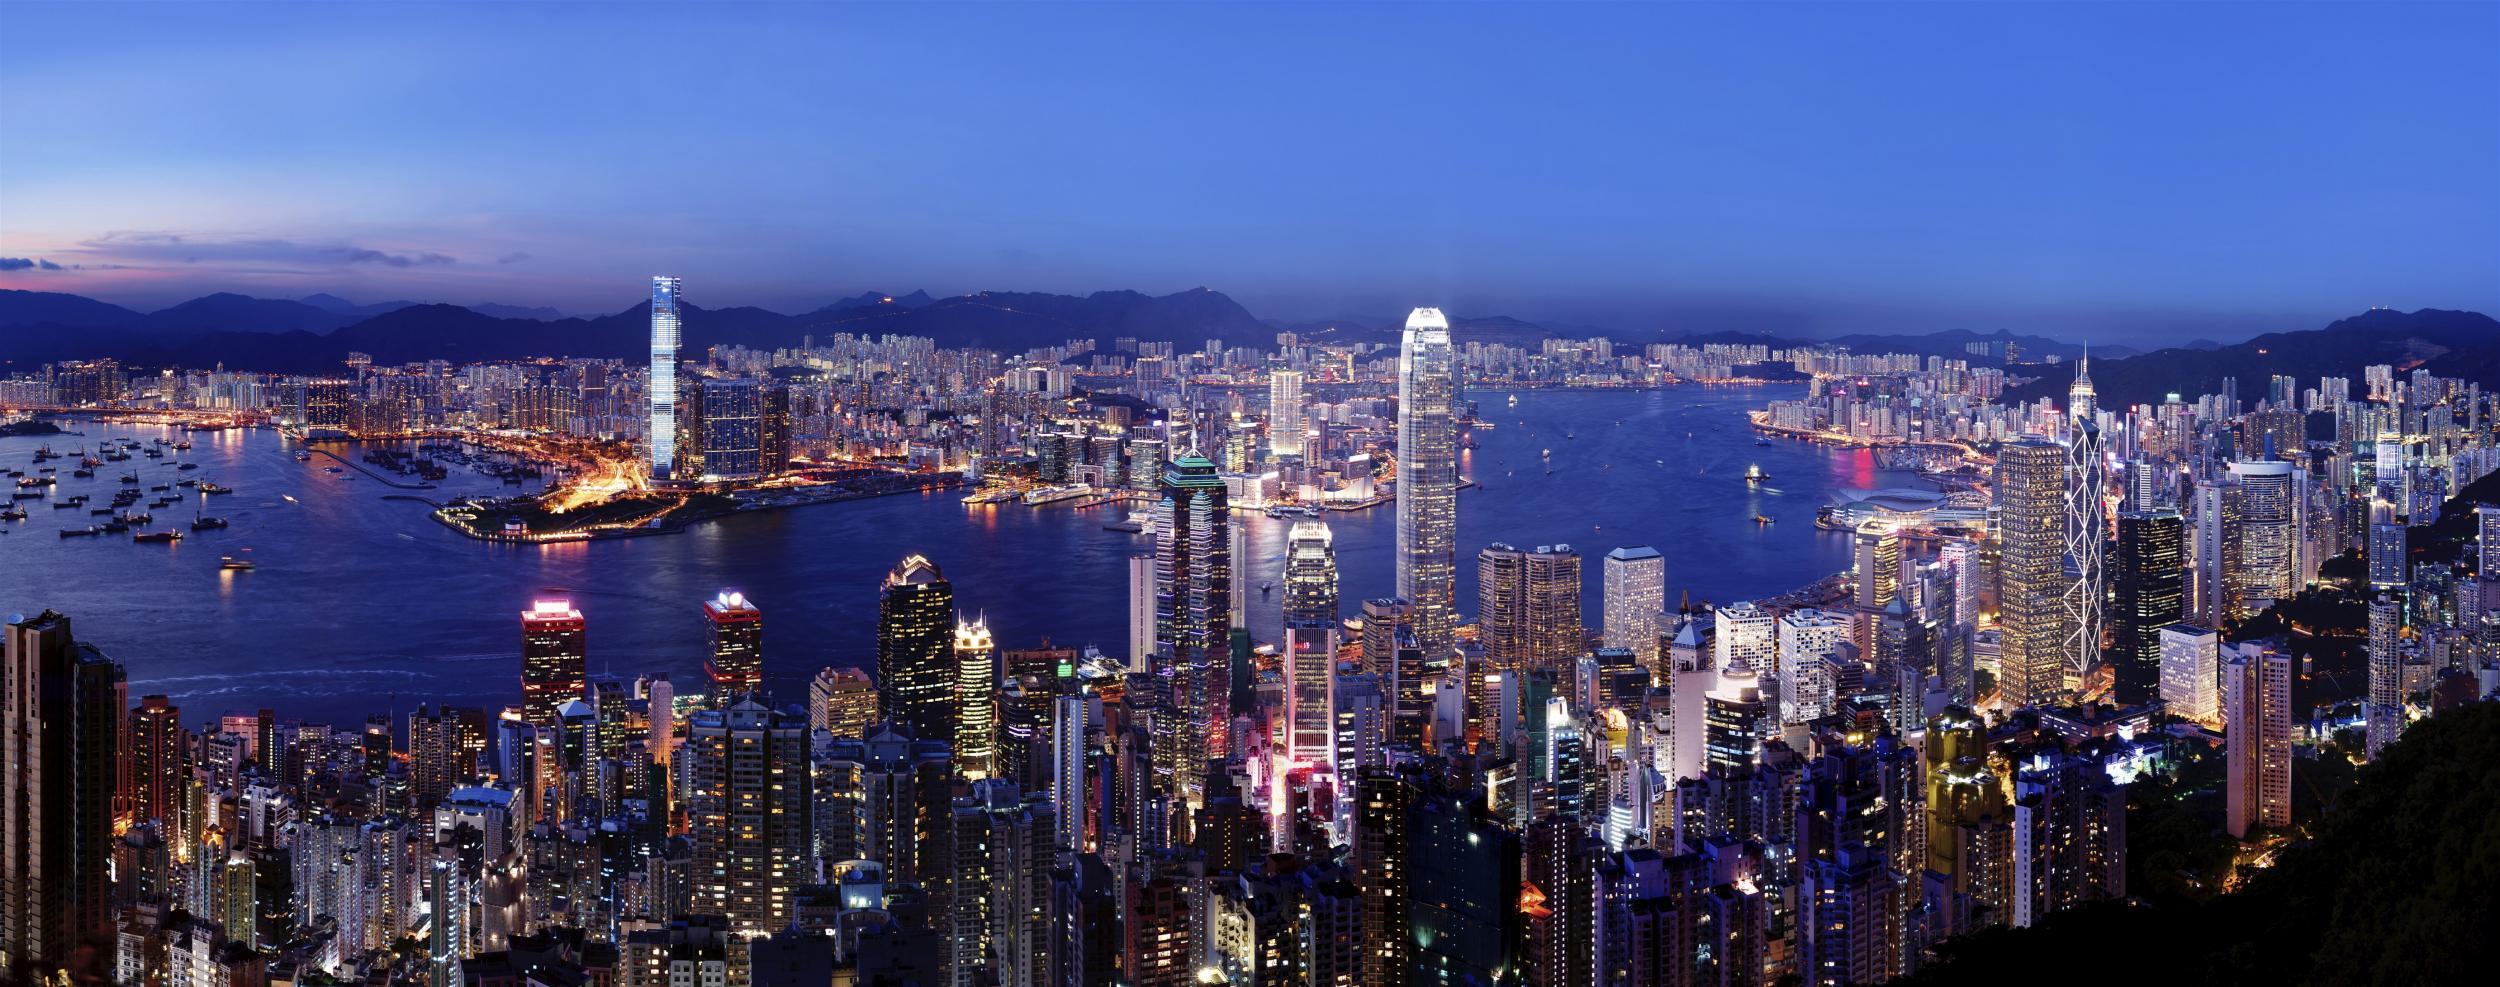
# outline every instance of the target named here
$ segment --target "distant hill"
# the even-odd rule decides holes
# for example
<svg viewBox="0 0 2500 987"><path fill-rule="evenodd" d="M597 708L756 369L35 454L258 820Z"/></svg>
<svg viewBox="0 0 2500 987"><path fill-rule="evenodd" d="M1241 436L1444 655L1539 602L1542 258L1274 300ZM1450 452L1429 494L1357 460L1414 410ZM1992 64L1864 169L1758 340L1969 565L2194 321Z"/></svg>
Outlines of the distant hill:
<svg viewBox="0 0 2500 987"><path fill-rule="evenodd" d="M2104 407L2157 402L2170 392L2190 397L2220 391L2224 377L2235 377L2244 401L2264 394L2269 377L2288 374L2310 388L2323 376L2347 376L2358 382L2363 366L2386 363L2403 372L2419 367L2437 375L2500 386L2500 323L2481 313L2430 309L2405 312L2389 309L2374 309L2315 330L2271 333L2213 349L2171 348L2124 359L2093 359L2091 372L2098 398ZM2063 396L2070 378L2061 372L2007 392L2008 402Z"/></svg>
<svg viewBox="0 0 2500 987"><path fill-rule="evenodd" d="M555 321L567 318L562 312L551 307L539 306L535 307L519 306L496 303L479 303L463 306L475 312L499 318L522 319L541 321Z"/></svg>
<svg viewBox="0 0 2500 987"><path fill-rule="evenodd" d="M146 317L140 312L74 294L7 289L0 289L0 327L48 325L93 327L132 328L141 325Z"/></svg>
<svg viewBox="0 0 2500 987"><path fill-rule="evenodd" d="M878 304L863 308L820 310L795 320L808 332L821 336L832 332L929 336L946 346L981 346L1007 351L1058 345L1072 338L1091 338L1107 349L1117 337L1172 341L1185 350L1219 338L1229 345L1271 345L1274 331L1228 296L1203 287L1164 296L1152 296L1133 291L1103 291L1084 296L1013 292L984 292L930 300L922 305Z"/></svg>
<svg viewBox="0 0 2500 987"><path fill-rule="evenodd" d="M1805 341L1845 345L1854 352L1863 354L1910 353L1985 361L1967 351L1970 343L2013 344L2024 357L2056 356L2068 361L2087 353L2086 346L2033 335L2018 335L2006 330L1983 334L1964 330L1947 330L1919 335L1897 335L1855 334ZM2123 358L2141 353L2137 348L2118 345L2088 346L2097 364L2100 358Z"/></svg>

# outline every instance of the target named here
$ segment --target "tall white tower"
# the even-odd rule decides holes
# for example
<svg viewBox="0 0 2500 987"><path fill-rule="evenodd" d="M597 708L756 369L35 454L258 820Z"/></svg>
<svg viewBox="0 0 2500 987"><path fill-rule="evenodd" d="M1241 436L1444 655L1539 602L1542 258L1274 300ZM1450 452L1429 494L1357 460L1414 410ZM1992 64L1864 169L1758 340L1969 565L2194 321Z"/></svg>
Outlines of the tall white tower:
<svg viewBox="0 0 2500 987"><path fill-rule="evenodd" d="M1453 408L1456 384L1448 322L1438 308L1416 308L1410 315L1404 330L1399 368L1396 563L1396 594L1413 603L1413 625L1417 641L1428 657L1448 654L1453 642L1457 463L1457 440Z"/></svg>
<svg viewBox="0 0 2500 987"><path fill-rule="evenodd" d="M650 475L654 480L670 478L676 441L677 367L681 333L679 298L683 280L675 276L654 276L651 288L651 344L648 392L650 411L646 439L650 456Z"/></svg>
<svg viewBox="0 0 2500 987"><path fill-rule="evenodd" d="M2068 469L2065 496L2065 539L2067 579L2064 602L2068 615L2064 653L2068 688L2077 687L2100 661L2105 593L2107 523L2104 499L2107 483L2104 443L2097 422L2095 392L2088 373L2088 354L2079 361L2078 371L2069 393Z"/></svg>

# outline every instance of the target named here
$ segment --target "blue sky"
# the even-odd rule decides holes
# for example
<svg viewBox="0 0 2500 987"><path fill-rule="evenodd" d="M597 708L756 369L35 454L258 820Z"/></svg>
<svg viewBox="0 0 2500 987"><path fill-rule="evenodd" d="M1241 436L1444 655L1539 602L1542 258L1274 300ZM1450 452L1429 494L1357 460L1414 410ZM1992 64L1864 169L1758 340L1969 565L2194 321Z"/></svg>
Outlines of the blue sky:
<svg viewBox="0 0 2500 987"><path fill-rule="evenodd" d="M682 273L694 302L803 309L858 290L1223 290L1274 318L1389 314L1414 304L1624 328L2017 329L2111 340L2308 327L2369 306L2500 307L2500 4L1175 5L10 5L0 15L0 258L0 283L153 306L210 290L623 309L650 272Z"/></svg>

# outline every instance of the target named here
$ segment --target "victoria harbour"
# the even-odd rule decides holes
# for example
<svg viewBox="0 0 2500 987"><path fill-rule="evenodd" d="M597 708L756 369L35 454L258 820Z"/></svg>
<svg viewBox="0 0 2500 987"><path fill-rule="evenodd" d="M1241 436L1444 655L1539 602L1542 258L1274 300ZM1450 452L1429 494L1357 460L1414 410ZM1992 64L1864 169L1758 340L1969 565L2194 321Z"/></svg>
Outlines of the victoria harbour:
<svg viewBox="0 0 2500 987"><path fill-rule="evenodd" d="M86 511L34 509L0 544L0 595L30 611L70 599L90 600L95 639L128 663L132 692L166 692L203 717L277 704L327 715L362 710L383 698L489 705L504 700L519 647L512 616L540 598L569 598L589 622L590 666L671 672L689 682L700 678L704 631L697 603L724 589L739 589L774 616L768 671L778 694L797 696L820 667L874 664L878 575L908 553L927 554L955 582L963 610L983 613L1006 646L1095 644L1116 657L1124 651L1125 559L1146 549L1146 538L1103 528L1111 509L961 504L958 492L941 491L735 515L669 535L536 545L481 544L430 520L428 501L512 491L494 479L456 469L438 490L396 489L356 468L326 473L327 457L299 463L275 429L194 433L196 474L237 489L234 495L185 501L231 520L227 530L191 533L174 546L129 544L126 538L55 538L56 526L89 523ZM1489 425L1463 455L1459 539L1466 555L1488 543L1568 544L1593 557L1619 545L1654 545L1666 558L1669 599L1689 588L1696 604L1779 594L1849 567L1847 537L1815 529L1814 512L1840 492L1916 484L1912 475L1876 469L1871 453L1785 440L1759 446L1743 412L1799 387L1685 387L1638 391L1527 391L1510 407L1499 390L1472 393ZM1329 511L1348 605L1391 591L1392 510ZM1277 581L1291 520L1246 513L1250 551L1247 613L1251 627L1274 627L1282 595L1254 588ZM22 469L39 445L69 451L113 437L174 437L172 428L81 421L76 435L0 438L0 464ZM114 488L111 467L90 480L61 479L56 497ZM1460 566L1458 599L1474 600L1474 571ZM189 506L157 512L159 527L190 520ZM250 558L254 571L220 571L228 555ZM168 460L140 467L143 477L175 475ZM1742 474L1755 464L1772 480L1748 485ZM1586 587L1588 612L1598 611L1600 585ZM322 445L353 461L356 444Z"/></svg>

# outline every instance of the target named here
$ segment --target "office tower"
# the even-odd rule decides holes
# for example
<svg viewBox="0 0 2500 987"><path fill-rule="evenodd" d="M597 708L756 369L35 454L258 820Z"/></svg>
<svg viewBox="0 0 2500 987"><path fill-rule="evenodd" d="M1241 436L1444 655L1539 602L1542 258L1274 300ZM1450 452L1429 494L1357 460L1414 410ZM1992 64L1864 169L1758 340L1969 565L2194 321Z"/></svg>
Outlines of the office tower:
<svg viewBox="0 0 2500 987"><path fill-rule="evenodd" d="M2065 547L2066 450L2055 444L2031 435L2001 448L1996 466L1995 489L1999 550L2000 697L2007 708L2055 704L2065 691L2067 627Z"/></svg>
<svg viewBox="0 0 2500 987"><path fill-rule="evenodd" d="M2240 527L2237 583L2233 588L2242 606L2252 610L2263 609L2258 601L2285 600L2299 591L2302 581L2306 474L2287 461L2265 460L2229 464L2239 492L2238 522Z"/></svg>
<svg viewBox="0 0 2500 987"><path fill-rule="evenodd" d="M906 728L913 738L951 743L956 721L953 704L957 671L953 653L955 615L952 588L935 563L917 554L906 557L890 572L883 586L880 604L878 677L881 721Z"/></svg>
<svg viewBox="0 0 2500 987"><path fill-rule="evenodd" d="M879 715L878 690L867 674L860 669L828 667L821 670L811 684L808 709L811 729L824 730L838 737L862 738L868 725Z"/></svg>
<svg viewBox="0 0 2500 987"><path fill-rule="evenodd" d="M1856 578L1854 605L1863 611L1880 611L1894 599L1899 590L1901 550L1897 527L1887 522L1870 520L1859 525L1854 534L1853 561Z"/></svg>
<svg viewBox="0 0 2500 987"><path fill-rule="evenodd" d="M761 652L761 612L740 593L725 591L703 604L710 644L706 665L710 682L709 705L715 709L724 709L735 704L736 699L751 696L764 701Z"/></svg>
<svg viewBox="0 0 2500 987"><path fill-rule="evenodd" d="M1581 567L1579 554L1568 545L1541 546L1528 551L1496 542L1480 552L1478 561L1479 635L1488 668L1504 671L1565 668L1588 648L1581 615Z"/></svg>
<svg viewBox="0 0 2500 987"><path fill-rule="evenodd" d="M1704 697L1703 770L1722 773L1739 772L1750 769L1764 739L1762 727L1764 720L1773 714L1761 690L1759 674L1749 666L1740 665L1732 668L1722 667L1716 684Z"/></svg>
<svg viewBox="0 0 2500 987"><path fill-rule="evenodd" d="M1170 706L1158 726L1157 769L1170 777L1170 794L1185 795L1196 806L1209 759L1225 756L1230 715L1230 616L1234 603L1231 521L1226 485L1210 461L1190 454L1165 465L1155 519L1156 673L1166 677L1172 690Z"/></svg>
<svg viewBox="0 0 2500 987"><path fill-rule="evenodd" d="M189 735L180 722L180 710L166 695L149 695L129 714L129 817L135 824L157 819L168 835L178 835L186 806L190 778Z"/></svg>
<svg viewBox="0 0 2500 987"><path fill-rule="evenodd" d="M557 724L559 711L567 703L586 694L586 621L566 600L536 600L530 610L522 612L522 684L524 720L547 728Z"/></svg>
<svg viewBox="0 0 2500 987"><path fill-rule="evenodd" d="M2242 500L2236 484L2228 475L2216 481L2198 483L2193 490L2193 532L2189 547L2191 556L2188 617L2203 626L2218 626L2241 615L2235 590L2239 568L2240 540L2243 528L2238 519Z"/></svg>
<svg viewBox="0 0 2500 987"><path fill-rule="evenodd" d="M1947 622L1976 627L1979 619L1981 585L1980 566L1981 547L1977 542L1957 540L1944 545L1939 554L1940 560L1950 572L1953 590L1952 612Z"/></svg>
<svg viewBox="0 0 2500 987"><path fill-rule="evenodd" d="M992 770L995 742L995 694L1000 680L995 645L984 616L977 616L969 621L956 621L953 646L957 672L951 702L957 719L953 739L956 764L969 779L987 778Z"/></svg>
<svg viewBox="0 0 2500 987"><path fill-rule="evenodd" d="M1629 649L1641 667L1655 669L1659 662L1660 617L1664 612L1664 562L1661 554L1649 546L1615 548L1605 558L1603 566L1603 642L1606 647Z"/></svg>
<svg viewBox="0 0 2500 987"><path fill-rule="evenodd" d="M1803 607L1781 614L1777 621L1776 673L1781 704L1779 716L1782 723L1801 724L1831 713L1839 696L1838 666L1844 661L1839 646L1848 639L1849 623L1840 613Z"/></svg>
<svg viewBox="0 0 2500 987"><path fill-rule="evenodd" d="M1050 771L1047 790L1054 812L1056 845L1063 850L1081 851L1086 849L1088 795L1087 778L1091 748L1092 718L1091 701L1085 695L1065 694L1053 697L1049 729Z"/></svg>
<svg viewBox="0 0 2500 987"><path fill-rule="evenodd" d="M124 673L120 665L72 636L69 617L47 610L32 618L11 617L0 664L0 959L21 973L67 962L83 940L111 935L110 895L114 816L126 713Z"/></svg>
<svg viewBox="0 0 2500 987"><path fill-rule="evenodd" d="M709 483L752 478L763 472L762 445L764 440L763 401L759 384L754 379L741 377L710 377L698 375L687 379L681 396L684 415L678 423L678 449L672 467L676 477Z"/></svg>
<svg viewBox="0 0 2500 987"><path fill-rule="evenodd" d="M2291 825L2292 655L2273 647L2252 642L2240 644L2221 670L2226 759L2226 829L2232 837L2245 839L2253 827L2277 829Z"/></svg>
<svg viewBox="0 0 2500 987"><path fill-rule="evenodd" d="M2104 501L2107 484L2104 443L2096 417L2094 390L2088 375L2088 356L2079 362L2077 375L2069 390L2070 413L2064 498L2065 559L2066 577L2064 601L2066 616L2064 649L2068 677L2076 683L2100 663L2106 583L2105 555L2108 532Z"/></svg>
<svg viewBox="0 0 2500 987"><path fill-rule="evenodd" d="M726 916L735 932L750 936L778 931L790 924L793 891L806 879L799 851L809 830L809 737L805 726L748 699L726 710L701 710L688 718L688 835L693 847L695 897L701 913Z"/></svg>
<svg viewBox="0 0 2500 987"><path fill-rule="evenodd" d="M1156 587L1156 556L1152 553L1140 553L1128 559L1128 593L1129 671L1150 671L1155 653L1157 604Z"/></svg>
<svg viewBox="0 0 2500 987"><path fill-rule="evenodd" d="M1287 625L1302 624L1333 626L1338 623L1338 577L1331 530L1325 522L1317 520L1295 521L1289 535L1282 579L1284 586L1283 619Z"/></svg>
<svg viewBox="0 0 2500 987"><path fill-rule="evenodd" d="M672 276L654 276L651 290L651 342L648 386L649 420L644 439L650 456L650 476L656 480L671 479L678 430L676 421L678 397L676 380L681 330L679 301L682 279Z"/></svg>
<svg viewBox="0 0 2500 987"><path fill-rule="evenodd" d="M1777 651L1776 618L1768 611L1749 601L1741 601L1716 610L1714 622L1714 665L1722 671L1741 666L1758 673L1773 670Z"/></svg>
<svg viewBox="0 0 2500 987"><path fill-rule="evenodd" d="M1453 640L1458 468L1454 408L1456 381L1448 323L1438 309L1418 308L1409 315L1403 335L1399 366L1396 595L1413 603L1415 632L1428 660L1436 660L1450 650Z"/></svg>
<svg viewBox="0 0 2500 987"><path fill-rule="evenodd" d="M1328 763L1332 746L1331 694L1337 633L1333 626L1290 622L1285 626L1284 654L1287 763L1300 765Z"/></svg>
<svg viewBox="0 0 2500 987"><path fill-rule="evenodd" d="M1269 442L1271 453L1277 459L1302 456L1305 431L1302 400L1303 373L1278 366L1270 371L1269 414Z"/></svg>
<svg viewBox="0 0 2500 987"><path fill-rule="evenodd" d="M2366 755L2373 760L2400 736L2406 724L2401 644L2402 626L2402 602L2383 592L2374 598L2368 609L2367 664L2367 700L2364 707Z"/></svg>
<svg viewBox="0 0 2500 987"><path fill-rule="evenodd" d="M2109 623L2112 631L2117 697L2123 703L2139 703L2151 699L2161 690L2162 668L2160 630L2184 619L2184 521L2174 510L2122 511L2117 522L2117 551L2111 567L2112 602Z"/></svg>
<svg viewBox="0 0 2500 987"><path fill-rule="evenodd" d="M2212 630L2187 624L2176 624L2160 629L2157 634L2160 657L2160 698L2169 712L2182 718L2201 723L2215 722L2220 715L2220 699L2217 694L2220 635Z"/></svg>

